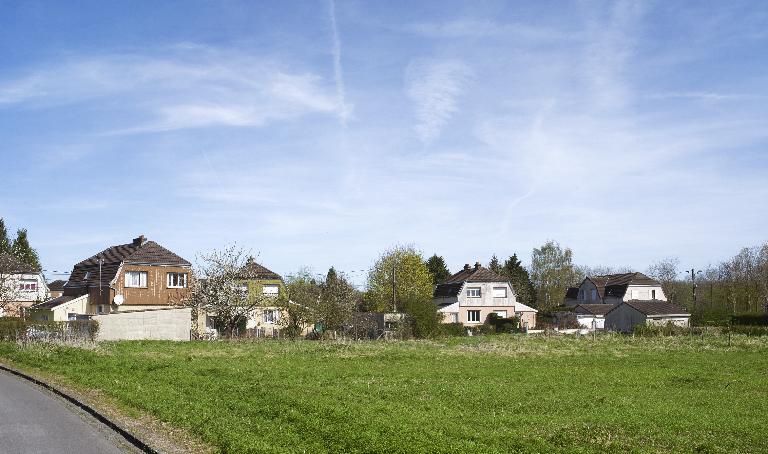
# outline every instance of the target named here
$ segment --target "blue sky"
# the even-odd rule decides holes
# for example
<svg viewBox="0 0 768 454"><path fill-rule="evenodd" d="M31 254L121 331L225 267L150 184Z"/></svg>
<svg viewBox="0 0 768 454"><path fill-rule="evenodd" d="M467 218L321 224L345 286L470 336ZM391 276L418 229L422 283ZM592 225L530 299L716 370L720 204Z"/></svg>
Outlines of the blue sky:
<svg viewBox="0 0 768 454"><path fill-rule="evenodd" d="M26 227L46 269L61 270L104 248L144 234L192 261L199 252L235 243L253 251L269 267L284 274L308 265L321 272L332 264L344 271L367 269L381 251L397 243L412 243L428 255L438 252L454 270L464 263L517 253L528 263L531 249L551 238L572 248L579 264L629 266L643 271L654 260L677 255L684 266L706 266L768 239L768 3L762 2L330 2L28 2L3 2L0 17L0 93L1 215L11 229Z"/></svg>

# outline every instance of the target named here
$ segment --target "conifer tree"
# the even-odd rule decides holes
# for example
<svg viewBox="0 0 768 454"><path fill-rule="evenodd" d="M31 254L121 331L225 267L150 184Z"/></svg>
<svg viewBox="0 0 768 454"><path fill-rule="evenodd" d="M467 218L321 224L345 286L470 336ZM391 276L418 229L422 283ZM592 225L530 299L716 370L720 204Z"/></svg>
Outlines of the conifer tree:
<svg viewBox="0 0 768 454"><path fill-rule="evenodd" d="M0 254L11 254L11 244L3 218L0 218Z"/></svg>
<svg viewBox="0 0 768 454"><path fill-rule="evenodd" d="M19 260L37 270L41 270L38 253L30 246L26 229L19 229L17 232L17 236L11 247L11 254Z"/></svg>
<svg viewBox="0 0 768 454"><path fill-rule="evenodd" d="M437 284L451 276L451 274L446 265L443 257L442 257L435 254L426 261L426 265L429 271L433 278L433 283Z"/></svg>
<svg viewBox="0 0 768 454"><path fill-rule="evenodd" d="M491 261L489 263L488 268L493 272L500 275L502 274L502 267L495 253L492 257Z"/></svg>
<svg viewBox="0 0 768 454"><path fill-rule="evenodd" d="M536 293L535 288L530 279L528 271L522 265L516 254L514 254L506 260L500 274L510 280L517 297L518 301L528 306L535 307L536 303Z"/></svg>

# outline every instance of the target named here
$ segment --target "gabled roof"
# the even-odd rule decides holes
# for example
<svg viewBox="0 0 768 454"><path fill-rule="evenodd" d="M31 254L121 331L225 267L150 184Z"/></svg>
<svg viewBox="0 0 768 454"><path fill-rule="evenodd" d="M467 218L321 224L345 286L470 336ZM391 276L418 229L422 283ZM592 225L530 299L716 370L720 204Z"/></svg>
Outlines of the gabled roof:
<svg viewBox="0 0 768 454"><path fill-rule="evenodd" d="M74 296L61 296L42 302L35 304L29 308L33 309L52 309L61 305L69 302L78 297Z"/></svg>
<svg viewBox="0 0 768 454"><path fill-rule="evenodd" d="M637 285L658 286L662 285L658 281L640 272L626 273L597 276L589 276L584 280L589 280L596 286L598 294L602 299L606 296L623 297L629 285Z"/></svg>
<svg viewBox="0 0 768 454"><path fill-rule="evenodd" d="M667 301L655 300L629 300L615 306L614 309L622 304L625 304L648 316L674 315L687 316L691 315L684 309L677 305Z"/></svg>
<svg viewBox="0 0 768 454"><path fill-rule="evenodd" d="M143 235L129 243L110 247L82 261L75 265L68 281L64 287L69 288L108 286L116 275L121 265L125 264L134 265L160 265L190 267L191 263L153 241L148 241ZM98 281L101 274L101 282Z"/></svg>
<svg viewBox="0 0 768 454"><path fill-rule="evenodd" d="M509 280L482 266L478 261L473 268L467 263L462 270L454 274L445 280L437 284L434 291L433 297L449 297L458 295L464 283L473 283L490 282L509 283Z"/></svg>
<svg viewBox="0 0 768 454"><path fill-rule="evenodd" d="M61 291L63 288L67 281L63 280L55 280L48 284L49 290L54 291Z"/></svg>
<svg viewBox="0 0 768 454"><path fill-rule="evenodd" d="M0 253L0 273L7 273L11 274L20 273L37 273L41 271L30 265L23 262L10 254Z"/></svg>
<svg viewBox="0 0 768 454"><path fill-rule="evenodd" d="M538 312L538 310L537 310L519 302L515 302L514 306L514 310L516 313L519 312Z"/></svg>
<svg viewBox="0 0 768 454"><path fill-rule="evenodd" d="M580 304L574 307L574 312L583 314L602 315L606 314L617 305L611 304Z"/></svg>
<svg viewBox="0 0 768 454"><path fill-rule="evenodd" d="M244 279L267 280L282 280L281 276L260 264L255 262L254 258L249 258L243 267L240 272L240 278Z"/></svg>

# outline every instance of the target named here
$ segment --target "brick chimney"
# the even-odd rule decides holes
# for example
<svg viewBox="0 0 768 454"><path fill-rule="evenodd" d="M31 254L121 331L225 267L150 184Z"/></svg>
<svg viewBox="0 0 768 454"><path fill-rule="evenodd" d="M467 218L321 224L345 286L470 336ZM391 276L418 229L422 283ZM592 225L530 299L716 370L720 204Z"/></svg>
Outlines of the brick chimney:
<svg viewBox="0 0 768 454"><path fill-rule="evenodd" d="M142 245L143 244L147 241L146 237L143 235L141 235L137 238L133 239L133 245L138 246Z"/></svg>
<svg viewBox="0 0 768 454"><path fill-rule="evenodd" d="M480 262L476 262L474 266L475 270L476 270L480 269L481 265Z"/></svg>

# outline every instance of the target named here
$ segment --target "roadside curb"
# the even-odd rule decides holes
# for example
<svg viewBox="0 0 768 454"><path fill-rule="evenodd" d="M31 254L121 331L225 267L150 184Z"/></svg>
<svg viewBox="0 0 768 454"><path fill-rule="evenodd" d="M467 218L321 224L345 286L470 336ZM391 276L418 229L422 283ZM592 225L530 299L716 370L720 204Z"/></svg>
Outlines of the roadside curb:
<svg viewBox="0 0 768 454"><path fill-rule="evenodd" d="M0 364L0 371L4 371L33 383L53 393L79 408L93 417L100 422L116 432L132 445L145 453L152 454L161 454L132 434L90 406L70 395L47 383L13 368Z"/></svg>

